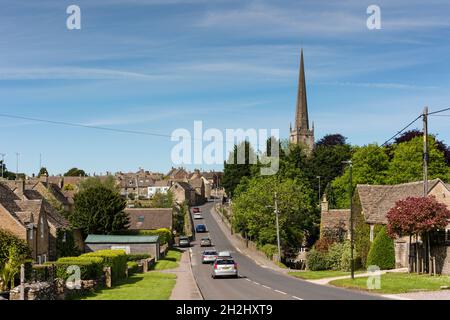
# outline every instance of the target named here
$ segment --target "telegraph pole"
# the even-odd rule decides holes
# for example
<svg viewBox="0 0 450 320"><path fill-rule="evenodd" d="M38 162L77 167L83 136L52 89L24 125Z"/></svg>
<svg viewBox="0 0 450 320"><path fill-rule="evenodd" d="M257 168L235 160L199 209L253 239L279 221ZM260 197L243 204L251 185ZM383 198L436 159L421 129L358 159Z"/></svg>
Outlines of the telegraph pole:
<svg viewBox="0 0 450 320"><path fill-rule="evenodd" d="M429 159L428 150L428 107L424 107L423 118L423 195L425 198L428 194L428 157Z"/></svg>
<svg viewBox="0 0 450 320"><path fill-rule="evenodd" d="M351 253L351 278L354 279L354 240L353 211L353 196L352 175L352 162L353 161L349 160L348 161L344 161L342 162L349 165L349 189L350 211L350 233Z"/></svg>
<svg viewBox="0 0 450 320"><path fill-rule="evenodd" d="M280 243L279 224L279 216L278 205L277 192L275 192L275 202L274 207L276 216L276 220L277 238L278 256L278 262L281 262L281 252Z"/></svg>

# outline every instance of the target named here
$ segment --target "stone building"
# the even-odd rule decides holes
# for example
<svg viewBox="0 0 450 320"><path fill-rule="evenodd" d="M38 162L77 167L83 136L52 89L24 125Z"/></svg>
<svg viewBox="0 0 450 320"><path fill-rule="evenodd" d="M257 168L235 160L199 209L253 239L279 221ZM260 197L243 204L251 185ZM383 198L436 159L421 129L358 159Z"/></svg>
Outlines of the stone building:
<svg viewBox="0 0 450 320"><path fill-rule="evenodd" d="M169 190L173 193L175 202L178 204L186 203L190 206L196 205L196 192L195 190L189 183L181 181L178 181L173 183Z"/></svg>
<svg viewBox="0 0 450 320"><path fill-rule="evenodd" d="M306 85L304 65L303 54L303 50L301 50L300 67L298 87L296 107L296 111L294 127L290 126L290 137L289 139L290 143L301 144L305 146L310 153L314 149L314 123L311 130L309 126L309 122L307 102Z"/></svg>
<svg viewBox="0 0 450 320"><path fill-rule="evenodd" d="M129 223L128 230L154 230L162 228L166 228L172 231L173 219L173 208L128 208L123 211L129 216Z"/></svg>

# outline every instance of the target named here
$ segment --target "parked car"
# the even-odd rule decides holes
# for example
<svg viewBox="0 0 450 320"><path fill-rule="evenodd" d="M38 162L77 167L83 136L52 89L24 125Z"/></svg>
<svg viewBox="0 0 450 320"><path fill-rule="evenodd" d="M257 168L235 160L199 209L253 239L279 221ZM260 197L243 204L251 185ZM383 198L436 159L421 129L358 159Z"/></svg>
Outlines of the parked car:
<svg viewBox="0 0 450 320"><path fill-rule="evenodd" d="M201 212L200 209L201 208L196 207L192 209L193 213L197 213Z"/></svg>
<svg viewBox="0 0 450 320"><path fill-rule="evenodd" d="M205 247L213 245L211 243L211 239L208 237L203 238L201 240L201 244L200 242L201 247Z"/></svg>
<svg viewBox="0 0 450 320"><path fill-rule="evenodd" d="M179 238L179 246L182 247L189 247L190 245L190 241L188 237L183 236Z"/></svg>
<svg viewBox="0 0 450 320"><path fill-rule="evenodd" d="M237 263L231 258L224 258L218 257L214 262L211 276L214 279L218 277L238 277L238 270Z"/></svg>
<svg viewBox="0 0 450 320"><path fill-rule="evenodd" d="M202 233L207 232L206 226L203 224L199 224L195 227L197 228L195 229L197 233Z"/></svg>
<svg viewBox="0 0 450 320"><path fill-rule="evenodd" d="M193 217L195 218L193 219L203 219L203 218L202 214L198 213L195 213Z"/></svg>
<svg viewBox="0 0 450 320"><path fill-rule="evenodd" d="M202 262L203 264L207 263L211 263L215 261L217 258L217 251L213 250L205 250L202 254Z"/></svg>

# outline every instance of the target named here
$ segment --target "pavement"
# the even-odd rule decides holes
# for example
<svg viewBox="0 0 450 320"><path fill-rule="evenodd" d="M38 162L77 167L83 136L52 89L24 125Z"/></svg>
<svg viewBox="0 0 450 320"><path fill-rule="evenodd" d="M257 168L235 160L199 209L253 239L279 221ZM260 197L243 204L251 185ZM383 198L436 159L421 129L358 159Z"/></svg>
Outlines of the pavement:
<svg viewBox="0 0 450 320"><path fill-rule="evenodd" d="M170 300L204 300L201 293L193 276L191 267L190 254L189 250L184 250L184 252L182 253L178 268L166 270L158 271L161 272L176 274L177 278L176 283L171 293Z"/></svg>
<svg viewBox="0 0 450 320"><path fill-rule="evenodd" d="M194 221L195 224L200 223L207 225L208 233L196 234L196 239L192 243L192 256L191 260L193 274L204 299L211 300L219 299L224 300L232 299L241 300L307 300L312 299L317 300L361 300L384 299L384 297L363 292L352 291L347 289L321 285L295 278L286 274L287 270L279 267L268 260L252 254L238 244L213 208L213 203L209 202L200 207L204 219ZM201 264L201 254L204 249L199 246L199 239L207 235L212 239L213 245L218 251L230 251L238 265L239 273L239 279L211 279L211 265Z"/></svg>

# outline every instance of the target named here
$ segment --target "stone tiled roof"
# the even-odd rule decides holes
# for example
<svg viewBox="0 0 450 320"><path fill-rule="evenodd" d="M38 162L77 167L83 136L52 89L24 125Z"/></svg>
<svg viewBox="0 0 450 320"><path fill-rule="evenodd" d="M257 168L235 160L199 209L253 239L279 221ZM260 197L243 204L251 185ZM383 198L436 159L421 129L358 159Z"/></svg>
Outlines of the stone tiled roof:
<svg viewBox="0 0 450 320"><path fill-rule="evenodd" d="M131 230L153 230L161 228L165 228L172 229L172 218L173 212L172 208L127 208L124 212L128 214L130 223L128 228Z"/></svg>
<svg viewBox="0 0 450 320"><path fill-rule="evenodd" d="M204 183L202 179L200 178L197 178L190 180L189 183L193 188L201 188Z"/></svg>
<svg viewBox="0 0 450 320"><path fill-rule="evenodd" d="M350 218L350 210L348 209L331 209L331 210L324 212L321 213L321 228L326 229L326 228L331 229L335 229L341 227L346 230L348 230L349 226Z"/></svg>
<svg viewBox="0 0 450 320"><path fill-rule="evenodd" d="M170 187L171 183L169 180L157 180L159 181L155 181L154 186L157 187Z"/></svg>
<svg viewBox="0 0 450 320"><path fill-rule="evenodd" d="M183 181L177 181L176 183L181 186L184 190L189 191L194 190L192 186L188 183Z"/></svg>
<svg viewBox="0 0 450 320"><path fill-rule="evenodd" d="M42 202L42 206L46 214L48 222L57 229L69 227L69 223L67 219L66 219L58 212L51 205L38 191L34 190L25 190L24 194L25 194L26 198L30 200L41 200Z"/></svg>
<svg viewBox="0 0 450 320"><path fill-rule="evenodd" d="M366 223L385 224L387 223L386 213L393 207L397 201L410 197L419 197L423 196L423 183L420 181L416 182L394 185L357 185L356 189L358 193L362 208L363 213L365 217ZM440 179L429 180L429 190L430 190L439 183L443 183Z"/></svg>
<svg viewBox="0 0 450 320"><path fill-rule="evenodd" d="M20 211L16 211L15 213L18 217L21 222L25 225L29 223L37 223L39 219L39 217L42 207L42 200L15 200L15 202L20 209Z"/></svg>

